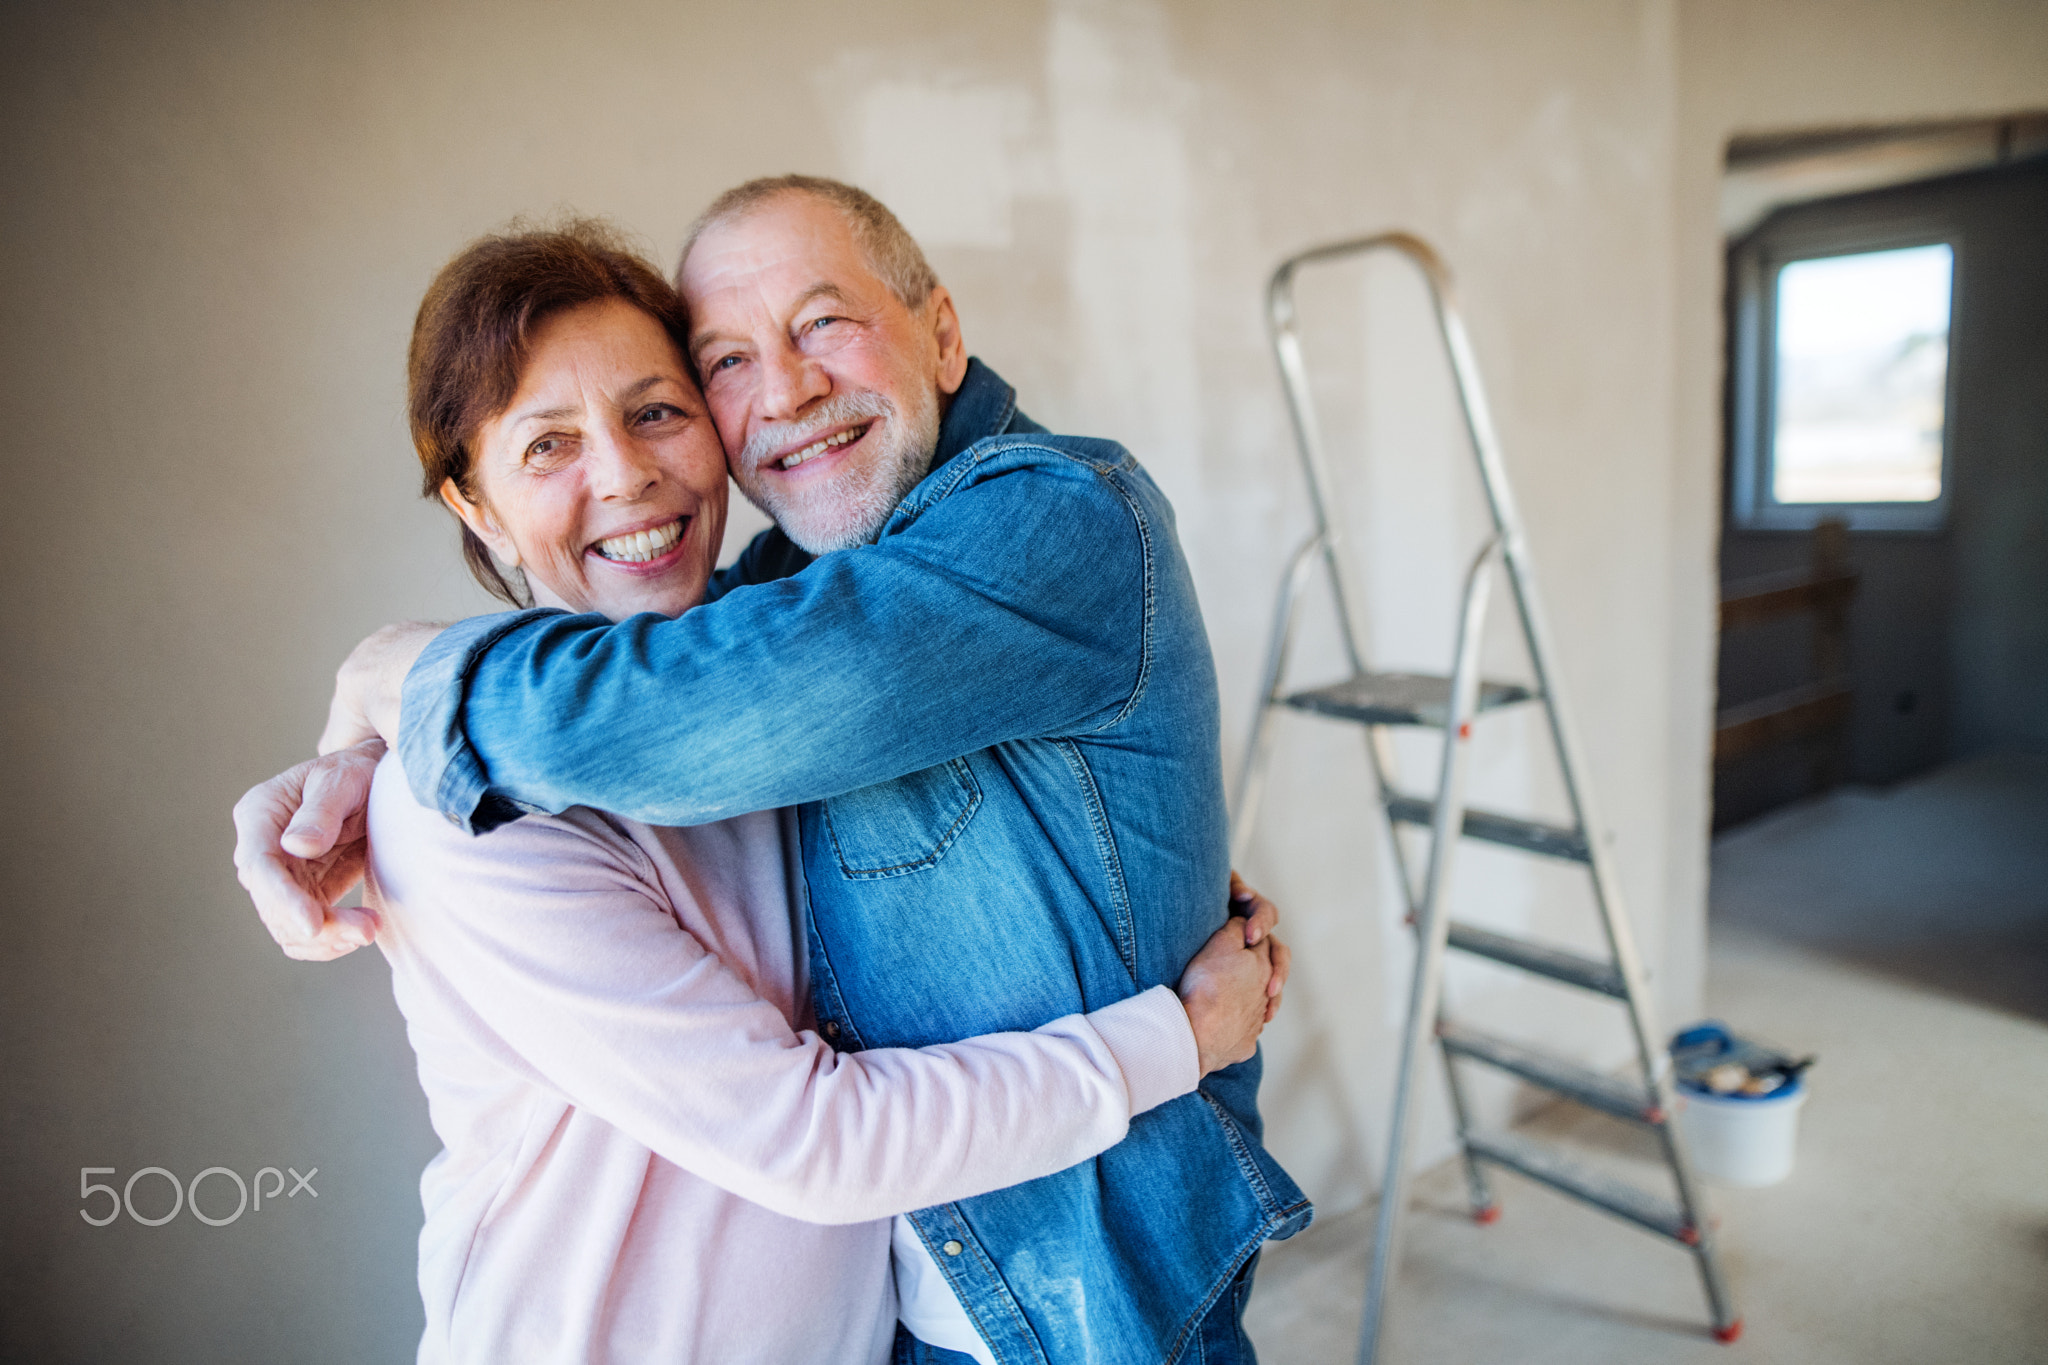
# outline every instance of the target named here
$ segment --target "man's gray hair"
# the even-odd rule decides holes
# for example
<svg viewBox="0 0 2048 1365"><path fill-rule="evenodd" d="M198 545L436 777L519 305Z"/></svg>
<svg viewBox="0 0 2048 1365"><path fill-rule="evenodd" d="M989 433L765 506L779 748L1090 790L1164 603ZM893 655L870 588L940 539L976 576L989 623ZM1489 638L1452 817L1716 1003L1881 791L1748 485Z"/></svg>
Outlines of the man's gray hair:
<svg viewBox="0 0 2048 1365"><path fill-rule="evenodd" d="M888 207L864 190L834 179L797 174L752 179L720 194L691 225L677 262L674 281L680 288L682 267L700 236L709 229L741 216L769 200L788 193L805 194L827 202L840 211L870 269L908 309L922 308L939 282L919 246Z"/></svg>

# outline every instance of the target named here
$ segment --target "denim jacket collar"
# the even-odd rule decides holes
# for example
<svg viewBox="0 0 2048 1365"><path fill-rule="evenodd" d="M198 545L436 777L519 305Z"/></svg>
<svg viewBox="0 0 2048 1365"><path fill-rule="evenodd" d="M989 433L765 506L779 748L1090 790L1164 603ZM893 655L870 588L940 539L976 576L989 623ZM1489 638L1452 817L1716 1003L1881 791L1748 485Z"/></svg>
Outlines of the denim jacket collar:
<svg viewBox="0 0 2048 1365"><path fill-rule="evenodd" d="M962 383L947 405L941 424L937 446L931 467L934 471L962 451L982 440L1007 431L1017 414L1015 389L977 358L970 358Z"/></svg>

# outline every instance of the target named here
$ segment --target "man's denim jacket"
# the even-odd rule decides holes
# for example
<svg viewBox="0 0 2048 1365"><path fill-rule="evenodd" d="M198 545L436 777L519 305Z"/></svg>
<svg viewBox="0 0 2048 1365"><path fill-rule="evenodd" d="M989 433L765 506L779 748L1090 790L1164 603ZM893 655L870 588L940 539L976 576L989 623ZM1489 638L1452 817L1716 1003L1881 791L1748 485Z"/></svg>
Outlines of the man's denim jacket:
<svg viewBox="0 0 2048 1365"><path fill-rule="evenodd" d="M1049 434L1016 410L1012 388L976 360L946 411L935 466L893 513L875 543L812 560L772 529L714 582L711 602L674 620L646 614L622 623L542 611L478 618L445 632L405 684L401 751L419 800L480 831L524 809L601 808L655 824L685 825L796 804L808 890L811 988L820 1030L840 1049L925 1046L991 1031L1024 1030L1173 981L1226 914L1227 861L1214 664L1168 502L1127 451L1108 441ZM1118 1147L1052 1176L911 1216L999 1361L1152 1365L1179 1357L1204 1313L1262 1242L1306 1226L1310 1205L1260 1144L1259 1059L1208 1076L1198 1091L1137 1117Z"/></svg>

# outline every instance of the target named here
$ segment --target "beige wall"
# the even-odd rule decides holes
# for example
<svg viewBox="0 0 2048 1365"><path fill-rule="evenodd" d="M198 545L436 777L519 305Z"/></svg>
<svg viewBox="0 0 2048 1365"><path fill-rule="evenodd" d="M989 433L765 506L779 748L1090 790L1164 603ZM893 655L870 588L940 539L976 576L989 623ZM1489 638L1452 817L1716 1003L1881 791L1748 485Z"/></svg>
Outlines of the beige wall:
<svg viewBox="0 0 2048 1365"><path fill-rule="evenodd" d="M4 899L0 1355L71 1359L363 1361L404 1357L419 1320L410 1285L417 1168L434 1149L380 961L288 965L268 945L231 880L226 812L242 787L305 753L340 654L378 621L477 610L444 516L418 500L399 408L402 348L416 297L435 267L471 234L562 205L619 218L664 259L703 200L744 176L803 168L862 180L901 210L960 299L970 341L1051 425L1125 440L1175 497L1222 670L1228 751L1239 748L1277 569L1307 523L1258 317L1263 276L1286 250L1335 234L1403 224L1435 239L1459 269L1626 887L1671 1019L1698 1008L1716 483L1713 180L1729 130L2042 104L2045 26L2038 6L1613 2L1024 4L428 4L15 7L6 18L5 446ZM1403 953L1350 736L1300 721L1281 736L1282 773L1247 868L1283 899L1302 962L1286 1019L1269 1036L1272 1143L1329 1209L1358 1201L1377 1158ZM1436 361L1405 280L1332 276L1310 306L1311 339L1328 359L1349 510L1376 584L1361 612L1385 661L1426 665L1448 646L1450 578L1477 524ZM73 1193L80 1166L254 1169L319 1165L319 1198L278 1201L232 1226L85 1227ZM1623 1055L1608 1015L1478 968L1452 979L1466 1007L1493 1018L1537 1017L1595 1062ZM1569 939L1577 904L1548 872L1479 858L1459 886L1473 914ZM1507 750L1479 762L1480 794L1554 801L1541 770ZM1317 624L1303 664L1332 658Z"/></svg>

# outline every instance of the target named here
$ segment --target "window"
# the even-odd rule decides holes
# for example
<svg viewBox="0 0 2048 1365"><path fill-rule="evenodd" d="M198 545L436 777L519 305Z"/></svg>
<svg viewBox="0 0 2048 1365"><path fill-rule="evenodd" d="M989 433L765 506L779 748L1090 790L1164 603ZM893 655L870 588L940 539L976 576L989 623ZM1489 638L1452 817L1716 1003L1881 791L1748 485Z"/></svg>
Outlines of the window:
<svg viewBox="0 0 2048 1365"><path fill-rule="evenodd" d="M1770 224L1734 252L1732 517L1742 528L1801 530L1833 515L1846 519L1852 529L1922 531L1939 529L1948 503L1947 436L1951 386L1949 351L1957 261L1953 236L1893 224L1888 232L1850 220L1819 230L1773 232Z"/></svg>
<svg viewBox="0 0 2048 1365"><path fill-rule="evenodd" d="M1778 268L1774 309L1775 370L1770 497L1780 504L1927 503L1940 495L1953 251L1946 243L1788 262Z"/></svg>

